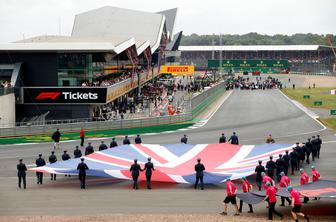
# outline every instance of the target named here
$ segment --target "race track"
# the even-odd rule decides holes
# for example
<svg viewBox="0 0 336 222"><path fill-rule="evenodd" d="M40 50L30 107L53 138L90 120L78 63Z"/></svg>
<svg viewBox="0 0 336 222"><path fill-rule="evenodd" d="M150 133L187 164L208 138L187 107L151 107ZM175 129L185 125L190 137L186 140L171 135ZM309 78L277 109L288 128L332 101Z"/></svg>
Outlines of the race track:
<svg viewBox="0 0 336 222"><path fill-rule="evenodd" d="M49 176L45 174L45 185L36 185L34 173L29 173L28 187L26 191L19 190L16 186L17 181L15 168L18 160L21 156L26 164L33 163L38 153L42 153L47 160L52 147L51 142L37 145L4 146L0 147L0 215L68 215L122 213L215 213L221 211L221 202L224 195L223 186L209 187L204 191L195 191L186 185L154 184L154 189L150 191L143 189L136 191L131 190L131 181L123 181L113 182L109 179L93 178L89 179L88 190L80 190L78 181L76 177L68 178L59 175L57 182L51 182ZM320 134L323 140L329 142L323 145L321 159L315 165L319 168L323 178L336 179L336 175L333 169L335 165L333 161L336 156L335 143L336 138L332 132L323 128L320 124L307 115L293 104L277 90L253 91L243 91L235 90L223 104L204 127L167 134L162 134L143 137L143 142L155 144L178 143L182 134L187 134L189 138L188 143L217 143L219 135L223 132L229 137L234 130L238 134L241 144L257 144L264 143L266 136L271 133L278 143L293 143L297 141L304 142L308 136ZM59 159L62 151L66 149L72 154L73 147L79 142L61 143L61 150L56 153ZM257 213L265 213L265 207L256 207ZM92 145L97 146L101 141L94 141ZM120 137L117 143L121 143Z"/></svg>

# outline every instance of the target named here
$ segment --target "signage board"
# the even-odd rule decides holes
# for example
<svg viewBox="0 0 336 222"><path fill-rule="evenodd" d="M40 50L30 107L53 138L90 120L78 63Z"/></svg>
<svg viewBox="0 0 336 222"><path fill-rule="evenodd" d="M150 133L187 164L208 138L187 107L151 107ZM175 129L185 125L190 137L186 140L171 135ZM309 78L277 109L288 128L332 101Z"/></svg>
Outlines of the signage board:
<svg viewBox="0 0 336 222"><path fill-rule="evenodd" d="M195 70L194 66L161 66L160 73L169 73L175 75L189 76L194 74Z"/></svg>
<svg viewBox="0 0 336 222"><path fill-rule="evenodd" d="M23 103L26 104L105 104L107 95L107 88L101 87L23 87Z"/></svg>
<svg viewBox="0 0 336 222"><path fill-rule="evenodd" d="M220 60L208 60L208 67L211 68L220 68L218 67L227 68L279 68L283 69L288 68L288 60Z"/></svg>

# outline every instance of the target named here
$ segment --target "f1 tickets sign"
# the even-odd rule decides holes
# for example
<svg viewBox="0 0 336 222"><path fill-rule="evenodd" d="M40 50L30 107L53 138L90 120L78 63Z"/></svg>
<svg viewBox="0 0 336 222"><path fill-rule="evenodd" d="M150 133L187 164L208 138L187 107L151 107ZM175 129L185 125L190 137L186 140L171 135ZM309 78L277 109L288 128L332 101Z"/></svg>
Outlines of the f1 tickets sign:
<svg viewBox="0 0 336 222"><path fill-rule="evenodd" d="M67 88L59 87L26 87L23 89L24 97L24 103L27 104L87 104L102 104L106 103L107 90L106 88L92 87L65 87Z"/></svg>
<svg viewBox="0 0 336 222"><path fill-rule="evenodd" d="M195 70L194 66L161 66L160 73L169 73L175 75L189 76L194 74Z"/></svg>

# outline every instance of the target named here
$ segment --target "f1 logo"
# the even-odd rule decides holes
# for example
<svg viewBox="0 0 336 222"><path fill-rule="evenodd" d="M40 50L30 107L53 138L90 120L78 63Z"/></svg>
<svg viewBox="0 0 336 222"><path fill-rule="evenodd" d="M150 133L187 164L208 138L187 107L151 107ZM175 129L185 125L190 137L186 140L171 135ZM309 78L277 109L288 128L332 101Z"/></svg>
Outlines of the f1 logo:
<svg viewBox="0 0 336 222"><path fill-rule="evenodd" d="M62 93L60 92L42 92L34 99L38 100L49 99L54 100Z"/></svg>

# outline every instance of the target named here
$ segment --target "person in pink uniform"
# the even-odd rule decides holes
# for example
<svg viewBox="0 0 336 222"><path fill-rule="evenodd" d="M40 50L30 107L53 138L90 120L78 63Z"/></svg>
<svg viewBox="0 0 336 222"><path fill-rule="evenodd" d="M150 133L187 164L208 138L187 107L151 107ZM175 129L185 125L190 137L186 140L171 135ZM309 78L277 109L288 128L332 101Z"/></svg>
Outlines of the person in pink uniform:
<svg viewBox="0 0 336 222"><path fill-rule="evenodd" d="M312 182L314 182L318 181L321 177L320 173L315 169L315 166L311 166L312 174ZM316 197L313 199L317 200L319 198Z"/></svg>
<svg viewBox="0 0 336 222"><path fill-rule="evenodd" d="M252 184L248 182L248 181L244 175L241 179L242 185L242 189L243 193L251 192L253 188ZM241 213L242 212L243 202L244 201L240 200L239 212ZM252 204L248 204L249 208L248 214L249 213L253 213L253 209Z"/></svg>
<svg viewBox="0 0 336 222"><path fill-rule="evenodd" d="M282 219L283 219L283 215L277 211L275 209L276 201L277 203L276 194L278 189L274 186L272 186L270 182L266 182L266 196L264 200L264 201L268 201L269 205L268 212L268 218L269 220L273 220L273 213L280 217Z"/></svg>
<svg viewBox="0 0 336 222"><path fill-rule="evenodd" d="M286 189L291 183L290 179L286 176L284 172L281 172L280 174L281 178L279 183L279 187ZM285 200L287 201L290 206L291 202L291 201L289 197L285 197L281 196L281 205L279 206L285 206Z"/></svg>
<svg viewBox="0 0 336 222"><path fill-rule="evenodd" d="M226 185L226 189L227 195L223 202L224 202L224 211L220 214L225 215L227 215L227 204L231 202L235 207L236 211L235 216L239 215L238 207L237 205L236 198L237 188L234 184L230 179L227 179Z"/></svg>
<svg viewBox="0 0 336 222"><path fill-rule="evenodd" d="M309 183L309 177L307 173L305 172L303 168L301 168L300 171L300 185L304 185ZM308 197L304 196L304 200L303 203L308 203L309 199Z"/></svg>
<svg viewBox="0 0 336 222"><path fill-rule="evenodd" d="M268 176L267 176L265 172L263 172L261 173L262 179L262 184L265 191L267 187L266 188L266 183L268 182L273 186L275 186L275 183L273 179Z"/></svg>
<svg viewBox="0 0 336 222"><path fill-rule="evenodd" d="M300 197L300 193L296 190L295 190L290 186L288 186L287 189L290 194L291 200L291 205L292 209L291 211L293 218L296 221L294 222L298 222L298 216L301 216L305 218L307 222L309 222L309 217L301 212L302 203L301 202Z"/></svg>
<svg viewBox="0 0 336 222"><path fill-rule="evenodd" d="M311 166L312 174L312 182L315 182L320 179L321 175L320 174L315 168L315 166Z"/></svg>

